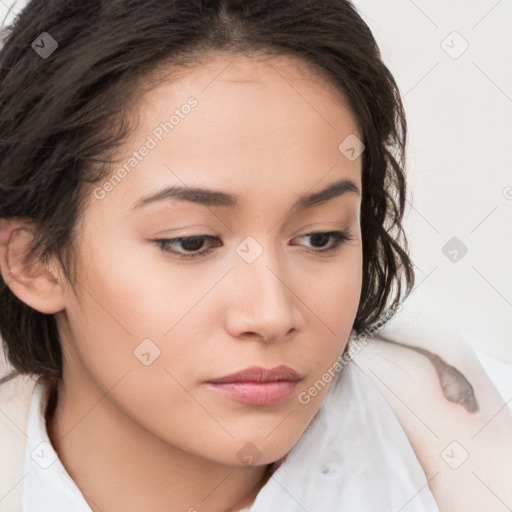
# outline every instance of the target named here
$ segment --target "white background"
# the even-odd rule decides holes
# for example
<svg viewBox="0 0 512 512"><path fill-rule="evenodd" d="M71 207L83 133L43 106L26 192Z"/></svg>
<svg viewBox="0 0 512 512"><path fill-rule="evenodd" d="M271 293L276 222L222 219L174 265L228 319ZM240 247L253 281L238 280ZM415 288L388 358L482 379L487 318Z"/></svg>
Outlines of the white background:
<svg viewBox="0 0 512 512"><path fill-rule="evenodd" d="M436 344L458 339L507 362L512 363L512 187L512 0L355 0L355 5L372 30L381 48L384 60L396 78L404 101L409 125L409 195L405 225L417 274L416 288L400 312L382 330L414 345L415 337L435 339ZM442 247L453 237L457 237L469 250L454 263L442 251ZM0 0L0 22L13 2ZM13 12L18 12L27 2L17 2Z"/></svg>
<svg viewBox="0 0 512 512"><path fill-rule="evenodd" d="M372 30L381 48L384 59L398 82L406 109L410 132L408 173L411 193L406 224L413 259L417 267L418 285L401 312L384 330L406 333L413 324L412 334L418 330L449 342L454 336L508 362L512 362L512 151L512 0L394 0L385 2L377 0L356 0L355 4ZM468 253L455 264L440 250L455 235L468 247ZM469 46L458 58L452 58L445 49L454 56L466 46L453 32L458 32Z"/></svg>

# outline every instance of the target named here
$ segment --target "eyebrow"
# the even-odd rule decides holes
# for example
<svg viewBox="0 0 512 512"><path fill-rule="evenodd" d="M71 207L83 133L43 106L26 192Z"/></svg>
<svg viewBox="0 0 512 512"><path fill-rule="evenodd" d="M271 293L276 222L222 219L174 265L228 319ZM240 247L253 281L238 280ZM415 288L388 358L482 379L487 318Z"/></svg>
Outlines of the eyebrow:
<svg viewBox="0 0 512 512"><path fill-rule="evenodd" d="M235 194L231 194L202 187L171 186L148 196L143 197L135 204L134 208L138 208L155 202L167 200L167 201L188 202L209 207L239 208L242 203L241 197ZM351 179L343 179L327 185L324 189L317 192L309 193L302 196L297 200L292 209L300 211L314 207L324 203L332 199L343 195L349 193L360 195L360 191L357 185Z"/></svg>

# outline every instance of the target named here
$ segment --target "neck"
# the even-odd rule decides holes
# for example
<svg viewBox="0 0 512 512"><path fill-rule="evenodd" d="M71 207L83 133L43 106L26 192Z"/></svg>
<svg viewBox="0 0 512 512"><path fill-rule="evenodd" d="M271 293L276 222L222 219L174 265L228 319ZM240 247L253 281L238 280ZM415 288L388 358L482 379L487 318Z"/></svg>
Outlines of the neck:
<svg viewBox="0 0 512 512"><path fill-rule="evenodd" d="M210 512L235 512L250 505L278 465L248 467L228 466L184 451L163 441L130 419L108 399L100 399L74 378L71 382L60 380L55 384L53 394L50 398L46 417L48 434L65 468L81 491L93 512L115 511L132 512L149 509L155 512L174 510Z"/></svg>

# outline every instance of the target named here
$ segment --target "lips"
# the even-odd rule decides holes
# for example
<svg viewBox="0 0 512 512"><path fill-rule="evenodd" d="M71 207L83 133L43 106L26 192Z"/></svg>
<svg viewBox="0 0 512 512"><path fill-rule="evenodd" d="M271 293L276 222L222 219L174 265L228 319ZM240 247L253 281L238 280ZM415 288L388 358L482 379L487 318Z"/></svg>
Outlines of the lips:
<svg viewBox="0 0 512 512"><path fill-rule="evenodd" d="M267 369L259 367L253 367L219 378L210 380L206 384L213 390L239 402L250 405L264 406L281 404L290 398L297 386L297 384L304 378L294 370L286 366L282 365L272 369Z"/></svg>
<svg viewBox="0 0 512 512"><path fill-rule="evenodd" d="M286 380L284 381L297 381L301 380L301 376L294 370L286 366L282 365L271 369L267 369L260 367L252 367L220 378L209 380L208 383L222 383L245 382L269 382Z"/></svg>

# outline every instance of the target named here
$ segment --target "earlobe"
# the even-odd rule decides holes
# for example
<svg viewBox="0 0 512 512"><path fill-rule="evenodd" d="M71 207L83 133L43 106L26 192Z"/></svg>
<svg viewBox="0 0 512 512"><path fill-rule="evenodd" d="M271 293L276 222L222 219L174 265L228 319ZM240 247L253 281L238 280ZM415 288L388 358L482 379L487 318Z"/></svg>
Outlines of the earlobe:
<svg viewBox="0 0 512 512"><path fill-rule="evenodd" d="M34 226L28 222L15 219L3 219L0 225L0 270L5 283L20 300L32 308L42 313L49 314L54 314L64 309L64 300L61 283L55 271L42 261L32 255L30 250L34 236Z"/></svg>

